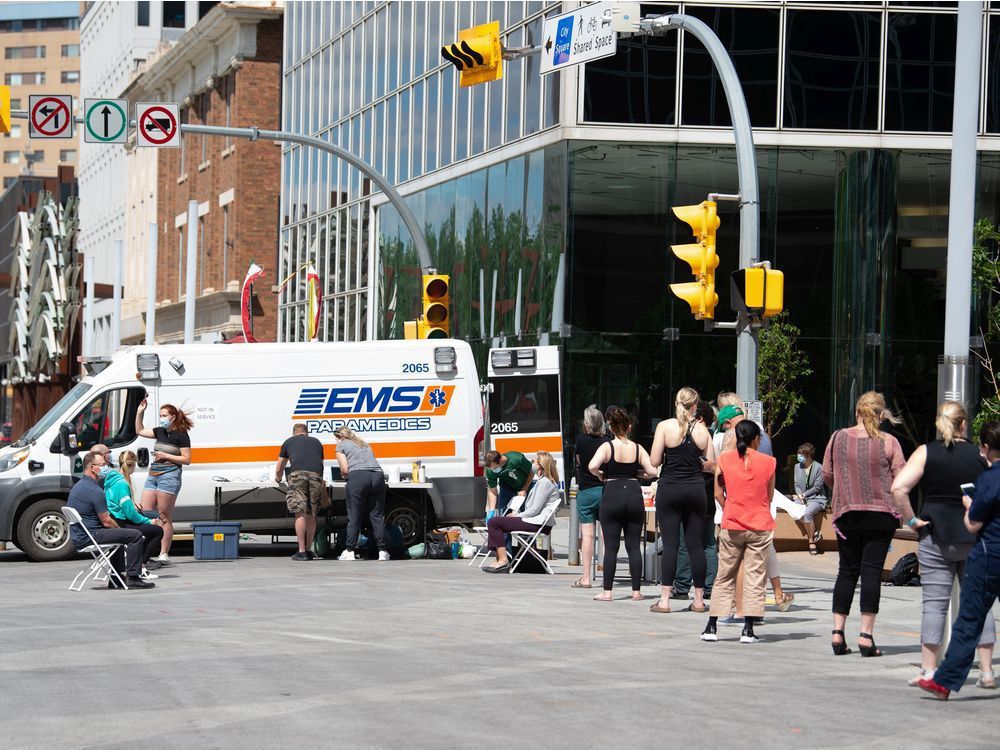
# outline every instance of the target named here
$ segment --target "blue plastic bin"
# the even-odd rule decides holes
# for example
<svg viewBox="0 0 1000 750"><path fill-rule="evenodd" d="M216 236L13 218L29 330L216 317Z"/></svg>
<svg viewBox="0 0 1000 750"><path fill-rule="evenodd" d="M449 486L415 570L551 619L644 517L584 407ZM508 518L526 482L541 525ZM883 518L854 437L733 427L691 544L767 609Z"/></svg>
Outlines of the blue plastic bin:
<svg viewBox="0 0 1000 750"><path fill-rule="evenodd" d="M200 560L238 559L238 545L241 522L199 522L192 524L194 536L194 558Z"/></svg>

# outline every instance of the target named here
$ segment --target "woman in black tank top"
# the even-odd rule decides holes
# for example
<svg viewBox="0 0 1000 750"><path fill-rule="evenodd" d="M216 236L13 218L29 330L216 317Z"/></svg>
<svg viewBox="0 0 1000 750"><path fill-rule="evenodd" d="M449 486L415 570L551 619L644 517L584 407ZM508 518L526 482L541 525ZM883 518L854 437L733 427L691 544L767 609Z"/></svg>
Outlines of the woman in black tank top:
<svg viewBox="0 0 1000 750"><path fill-rule="evenodd" d="M624 411L616 408L609 414L609 424L616 439L599 447L589 465L589 471L605 481L599 514L604 540L603 593L593 598L599 601L611 601L613 584L622 535L624 531L626 552L628 556L633 600L641 600L642 559L640 545L645 510L637 477L644 473L652 477L656 473L644 449L627 437L632 424Z"/></svg>
<svg viewBox="0 0 1000 750"><path fill-rule="evenodd" d="M922 593L921 646L921 671L909 683L914 686L920 678L932 679L945 629L948 606L955 579L961 580L964 574L965 561L977 538L965 527L962 484L974 484L987 467L978 449L966 439L967 414L963 406L956 402L944 402L939 406L935 424L942 437L917 448L892 484L893 499L902 521L919 532L920 538L918 550ZM981 669L980 687L996 687L991 665L996 636L994 619L991 612L986 619L977 650ZM908 494L919 484L923 498L920 515L915 515Z"/></svg>
<svg viewBox="0 0 1000 750"><path fill-rule="evenodd" d="M705 470L714 468L714 450L711 437L705 425L694 418L700 396L693 388L683 388L678 391L675 401L675 418L663 421L657 426L651 454L652 464L662 464L656 495L656 512L662 543L660 600L650 607L650 612L669 613L682 530L689 558L694 592L694 602L687 608L696 612L705 612L704 591L707 574L707 560L704 541L707 518L707 507L705 495Z"/></svg>

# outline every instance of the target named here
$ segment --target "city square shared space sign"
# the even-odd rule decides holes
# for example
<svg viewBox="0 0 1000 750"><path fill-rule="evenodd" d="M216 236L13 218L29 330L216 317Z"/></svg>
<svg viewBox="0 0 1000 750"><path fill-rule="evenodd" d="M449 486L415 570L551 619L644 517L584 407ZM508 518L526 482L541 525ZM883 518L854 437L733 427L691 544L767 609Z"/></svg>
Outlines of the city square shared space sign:
<svg viewBox="0 0 1000 750"><path fill-rule="evenodd" d="M570 66L617 54L617 34L612 27L612 2L598 2L559 16L553 17L545 21L542 37L542 54L541 75Z"/></svg>

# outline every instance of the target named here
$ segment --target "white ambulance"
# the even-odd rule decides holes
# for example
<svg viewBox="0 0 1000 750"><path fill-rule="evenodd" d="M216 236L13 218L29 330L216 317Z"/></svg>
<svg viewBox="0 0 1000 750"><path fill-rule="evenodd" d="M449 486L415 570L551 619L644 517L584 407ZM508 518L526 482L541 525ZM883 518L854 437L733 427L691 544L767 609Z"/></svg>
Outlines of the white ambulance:
<svg viewBox="0 0 1000 750"><path fill-rule="evenodd" d="M345 423L368 442L390 479L386 521L400 525L408 542L435 524L463 523L481 519L485 511L485 483L482 476L484 421L479 378L469 344L453 339L344 343L255 344L125 347L109 358L85 361L88 374L32 428L0 454L0 540L10 540L35 560L60 560L74 553L60 509L81 469L83 453L98 441L110 446L113 456L126 449L137 453L140 468L132 480L138 494L146 477L154 440L135 436L135 413L143 397L149 397L144 426L154 427L160 406L169 403L192 414L192 465L186 466L173 520L181 533L194 521L239 520L247 533L290 533L294 525L272 474L280 446L300 421L324 444L328 468L335 465L333 430ZM413 462L422 462L424 482L411 482ZM344 488L336 487L334 511Z"/></svg>
<svg viewBox="0 0 1000 750"><path fill-rule="evenodd" d="M558 345L491 349L489 353L487 396L489 421L488 430L490 448L500 452L517 451L532 459L540 449L549 452L556 460L562 487L569 486L565 470L561 410L560 354Z"/></svg>

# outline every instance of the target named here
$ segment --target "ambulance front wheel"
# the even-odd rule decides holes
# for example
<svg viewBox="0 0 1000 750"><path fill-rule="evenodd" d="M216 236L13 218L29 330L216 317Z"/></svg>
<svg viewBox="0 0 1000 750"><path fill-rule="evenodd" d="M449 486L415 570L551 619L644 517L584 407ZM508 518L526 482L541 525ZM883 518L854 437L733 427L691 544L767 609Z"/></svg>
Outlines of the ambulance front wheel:
<svg viewBox="0 0 1000 750"><path fill-rule="evenodd" d="M386 508L385 521L387 527L395 525L401 529L404 548L422 542L424 534L424 521L423 514L417 504L407 500L393 499L388 501Z"/></svg>

